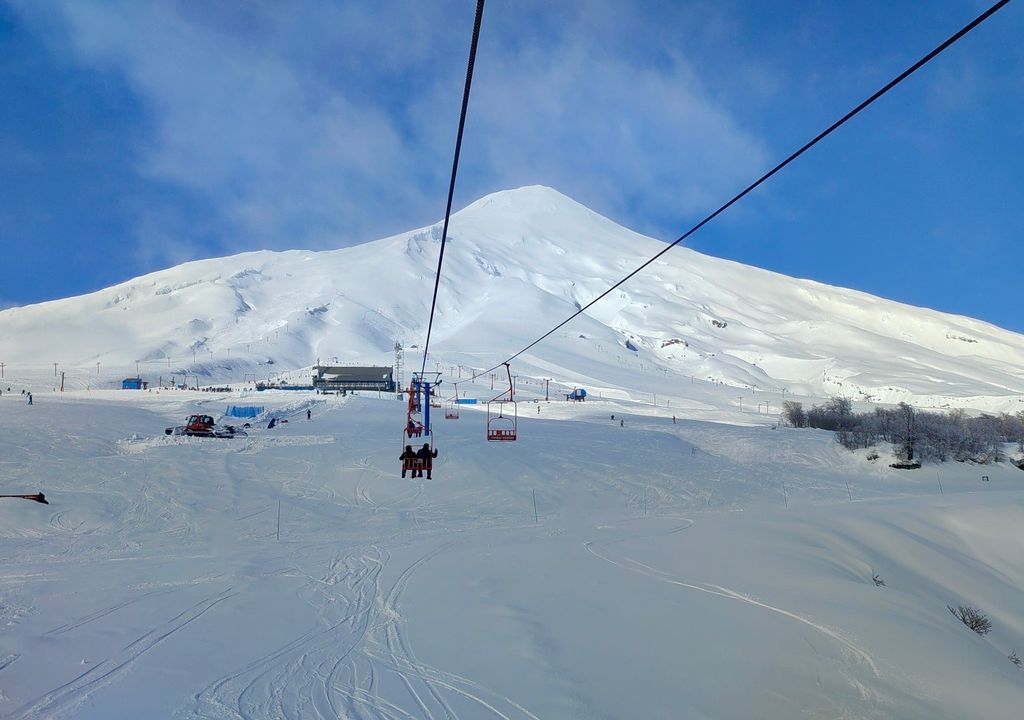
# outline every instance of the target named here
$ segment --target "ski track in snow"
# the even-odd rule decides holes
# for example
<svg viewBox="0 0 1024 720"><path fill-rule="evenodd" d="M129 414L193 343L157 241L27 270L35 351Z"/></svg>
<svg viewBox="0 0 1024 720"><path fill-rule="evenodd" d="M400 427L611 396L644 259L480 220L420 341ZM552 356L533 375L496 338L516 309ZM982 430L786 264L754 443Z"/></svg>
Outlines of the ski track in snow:
<svg viewBox="0 0 1024 720"><path fill-rule="evenodd" d="M141 682L160 663L177 664L184 644L217 648L167 697L140 698L140 702L165 703L162 715L185 719L337 718L538 720L526 703L547 708L573 702L571 677L547 696L523 690L504 695L505 680L476 681L476 667L465 674L429 664L438 638L414 623L437 612L415 589L429 599L457 595L444 586L416 583L435 560L440 577L450 577L455 552L479 563L490 543L558 543L577 561L583 548L602 563L576 562L584 576L606 576L603 563L660 582L713 597L712 606L748 607L770 633L796 631L800 648L786 657L801 663L828 663L828 682L861 712L834 705L835 715L882 716L884 681L878 667L896 668L891 649L874 644L872 655L846 633L816 621L813 603L799 613L737 589L673 574L618 544L683 531L694 523L680 515L712 503L722 509L769 503L777 477L795 478L789 490L807 490L807 503L846 495L843 472L850 463L824 443L775 434L766 429L734 429L627 418L625 430L613 429L603 408L577 445L568 430L554 424L525 435L516 455L504 447L469 450L469 414L450 433L435 481L397 479L391 442L380 433L355 434L351 427L390 422L391 403L353 405L360 414L337 413L334 448L280 436L281 442L246 445L219 440L149 445L149 452L79 455L59 459L69 466L81 460L87 469L63 478L52 508L39 508L39 524L15 523L3 533L17 551L37 543L41 551L2 579L16 590L30 580L41 598L45 582L63 580L74 570L97 576L86 604L64 602L48 624L21 634L28 639L0 664L9 679L46 665L45 653L84 646L96 662L84 672L73 666L49 680L43 671L16 701L15 720L72 717L146 691ZM540 642L523 654L518 646L487 648L513 668L551 651ZM108 638L155 611L125 647L102 649ZM913 485L855 484L857 495L893 495ZM214 617L237 608L245 626L217 628L204 638ZM150 652L219 605L220 610L157 652ZM262 619L277 611L291 616L260 634ZM748 455L745 466L721 449L735 443ZM537 688L550 679L512 679L509 686ZM284 501L281 542L274 542L275 513ZM535 523L529 495L536 487L541 522ZM648 534L647 506L651 519L674 524ZM761 463L781 457L784 467L765 473ZM643 529L623 538L623 523L638 521ZM599 661L613 668L622 658L612 651ZM559 621L538 608L538 623ZM57 463L39 458L45 472ZM40 636L50 647L32 646ZM456 655L452 668L466 667Z"/></svg>
<svg viewBox="0 0 1024 720"><path fill-rule="evenodd" d="M115 681L144 655L221 603L238 594L229 587L218 594L208 597L182 611L162 624L138 637L112 656L101 661L70 681L52 690L14 712L10 720L38 720L69 717L94 693ZM100 616L96 615L71 626L76 627ZM51 632L59 632L72 627L58 628ZM114 607L106 612L118 609Z"/></svg>
<svg viewBox="0 0 1024 720"><path fill-rule="evenodd" d="M689 582L627 556L623 556L617 559L597 550L596 545L604 548L632 540L654 537L654 535L626 537L606 544L592 540L585 542L584 546L589 553L603 561L624 570L643 575L664 583L743 603L775 613L807 626L836 642L843 648L860 664L866 665L877 679L881 674L872 656L839 632L796 613L757 599L745 593L714 584ZM869 686L849 674L843 674L864 700L878 702L882 697ZM692 526L694 521L686 518L686 524L669 530L665 534L678 533Z"/></svg>
<svg viewBox="0 0 1024 720"><path fill-rule="evenodd" d="M325 575L310 576L298 595L318 611L318 625L207 686L178 717L193 720L212 717L254 720L270 717L337 718L459 718L451 697L469 702L499 720L539 719L520 704L467 678L426 665L415 656L405 629L405 621L398 604L415 572L434 558L455 546L451 541L426 553L405 568L387 591L382 585L382 575L391 555L375 545L332 557ZM391 675L400 681L404 697L385 696L381 678Z"/></svg>

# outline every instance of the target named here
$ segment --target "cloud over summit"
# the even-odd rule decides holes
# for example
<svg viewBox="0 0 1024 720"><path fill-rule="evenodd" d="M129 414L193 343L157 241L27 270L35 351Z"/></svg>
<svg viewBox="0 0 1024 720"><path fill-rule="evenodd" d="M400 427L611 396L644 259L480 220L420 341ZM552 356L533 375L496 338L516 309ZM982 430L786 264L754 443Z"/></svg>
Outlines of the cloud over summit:
<svg viewBox="0 0 1024 720"><path fill-rule="evenodd" d="M188 210L164 207L164 197L139 212L137 234L143 256L160 255L170 233L199 255L258 248L331 247L369 240L436 220L443 212L472 20L471 8L400 3L364 4L313 2L230 6L169 2L113 2L100 5L65 2L45 12L24 1L16 7L42 32L71 43L52 42L53 52L123 79L137 96L147 127L130 135L125 148L139 176L189 198ZM703 208L764 164L763 145L708 94L682 51L661 52L657 63L629 49L628 42L652 29L641 24L618 33L616 11L599 3L575 18L563 10L548 13L539 2L512 7L490 6L485 14L458 189L461 205L493 190L535 183L551 185L624 222L655 233L670 230L644 218L677 217Z"/></svg>

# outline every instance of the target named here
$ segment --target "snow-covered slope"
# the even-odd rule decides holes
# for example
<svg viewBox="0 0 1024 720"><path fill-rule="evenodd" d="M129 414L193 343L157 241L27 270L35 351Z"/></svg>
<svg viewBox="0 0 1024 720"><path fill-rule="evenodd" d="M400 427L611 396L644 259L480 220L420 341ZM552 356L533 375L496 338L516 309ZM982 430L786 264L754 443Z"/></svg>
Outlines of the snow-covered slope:
<svg viewBox="0 0 1024 720"><path fill-rule="evenodd" d="M843 450L827 432L672 420L647 415L637 402L528 403L516 443L487 443L480 409L434 424L440 453L431 480L398 476L402 404L364 394L342 398L276 390L258 394L271 415L291 421L232 440L165 436L162 429L193 412L220 412L238 393L88 391L44 394L30 407L16 393L0 396L0 493L45 492L51 505L0 500L0 716L9 720L266 720L270 718L489 720L689 718L709 720L824 718L887 720L1018 720L1024 674L1010 659L1024 653L1023 474L1007 462L981 468L961 463L908 473ZM976 636L949 613L949 604L975 607L992 620L991 634Z"/></svg>
<svg viewBox="0 0 1024 720"><path fill-rule="evenodd" d="M519 372L575 382L585 366L587 381L599 383L626 367L657 372L668 382L681 376L819 397L835 394L886 401L910 400L919 404L1014 408L1024 390L1021 371L1024 337L983 322L892 302L859 292L792 278L678 248L522 358ZM265 376L269 367L305 367L320 359L390 363L395 340L413 348L424 339L441 228L435 226L337 251L256 252L183 264L87 295L0 312L0 354L10 368L53 365L82 372L101 366L130 368L139 360L144 373L196 373L218 380L242 380L246 372ZM664 245L618 226L548 187L529 187L487 196L453 216L431 351L437 361L489 368L568 316Z"/></svg>
<svg viewBox="0 0 1024 720"><path fill-rule="evenodd" d="M888 458L844 451L829 432L778 427L780 393L868 395L1017 410L1021 337L991 326L676 250L630 285L516 361L519 440L488 444L484 406L466 406L458 420L436 419L431 440L439 451L431 480L399 476L405 404L371 393L342 397L278 390L124 392L101 388L139 362L144 375L202 373L209 380L240 380L308 365L317 358L390 363L393 342L422 343L440 232L431 228L336 252L257 253L190 263L86 296L0 312L0 353L10 391L0 396L0 496L45 491L51 505L0 499L0 716L17 720L156 718L669 718L1018 718L1023 674L1015 661L1024 649L1023 474L1012 463L952 463L911 472L890 468ZM444 395L461 376L460 397L492 397L489 377L467 378L460 365L487 368L558 322L663 245L625 230L546 188L529 188L484 198L454 218L430 360L442 366ZM163 434L193 412L215 414L252 399L267 410L242 439L190 438ZM979 608L993 623L989 635L972 634L946 607ZM578 381L592 390L585 403L559 402L558 392ZM56 362L70 377L71 392L55 392ZM31 407L18 391L36 390Z"/></svg>

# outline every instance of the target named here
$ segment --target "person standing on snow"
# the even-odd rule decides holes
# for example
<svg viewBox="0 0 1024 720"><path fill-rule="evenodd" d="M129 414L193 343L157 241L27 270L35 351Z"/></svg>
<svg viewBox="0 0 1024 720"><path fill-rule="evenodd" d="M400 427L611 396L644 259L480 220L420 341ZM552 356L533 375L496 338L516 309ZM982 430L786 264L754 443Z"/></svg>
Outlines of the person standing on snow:
<svg viewBox="0 0 1024 720"><path fill-rule="evenodd" d="M437 457L439 451L435 450L431 450L429 443L425 443L421 449L416 454L416 458L423 461L423 468L426 469L427 475L427 479L431 479L432 459ZM422 477L422 470L416 470L413 477Z"/></svg>
<svg viewBox="0 0 1024 720"><path fill-rule="evenodd" d="M307 421L311 419L311 410L309 409L308 408L306 413L307 417Z"/></svg>

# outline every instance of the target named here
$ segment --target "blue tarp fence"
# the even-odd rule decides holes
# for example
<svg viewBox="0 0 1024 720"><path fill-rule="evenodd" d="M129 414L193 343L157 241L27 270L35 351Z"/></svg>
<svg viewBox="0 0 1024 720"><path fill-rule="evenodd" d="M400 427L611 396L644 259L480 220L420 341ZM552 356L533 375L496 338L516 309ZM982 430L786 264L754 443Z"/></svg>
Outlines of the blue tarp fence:
<svg viewBox="0 0 1024 720"><path fill-rule="evenodd" d="M248 418L252 418L256 417L264 412L265 408L264 406L228 406L225 412L225 416L231 417Z"/></svg>

